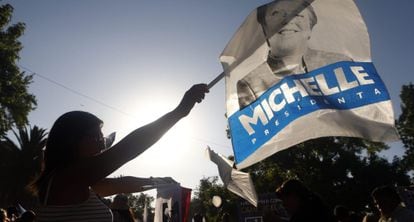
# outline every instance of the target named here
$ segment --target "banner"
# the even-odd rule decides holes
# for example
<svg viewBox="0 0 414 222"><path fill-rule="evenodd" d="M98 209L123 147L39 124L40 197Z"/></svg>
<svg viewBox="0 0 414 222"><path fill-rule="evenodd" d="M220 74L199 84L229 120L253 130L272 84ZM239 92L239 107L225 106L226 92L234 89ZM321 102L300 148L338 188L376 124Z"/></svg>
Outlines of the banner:
<svg viewBox="0 0 414 222"><path fill-rule="evenodd" d="M191 194L191 189L181 187L179 183L175 184L171 184L167 186L163 186L157 187L157 196L155 205L155 209L154 222L182 222L187 221L189 213L190 202Z"/></svg>
<svg viewBox="0 0 414 222"><path fill-rule="evenodd" d="M191 193L192 189L181 187L181 214L182 212L181 218L183 222L187 222L189 218L190 209L191 199Z"/></svg>
<svg viewBox="0 0 414 222"><path fill-rule="evenodd" d="M148 222L148 209L146 208L148 208L146 200L145 202L143 216L143 222Z"/></svg>
<svg viewBox="0 0 414 222"><path fill-rule="evenodd" d="M320 137L333 136L359 137L377 141L386 141L397 140L398 136L394 127L394 119L392 107L388 92L371 61L369 38L365 24L353 0L277 0L259 7L249 15L225 48L220 58L225 73L226 83L226 102L228 119L233 146L236 166L240 169L251 165L275 153L307 140Z"/></svg>
<svg viewBox="0 0 414 222"><path fill-rule="evenodd" d="M209 159L217 165L219 172L220 177L223 182L225 187L230 191L246 200L251 204L257 208L258 200L257 195L251 178L249 173L242 172L233 168L233 161L230 160L221 155L214 152L209 147L206 149L206 153Z"/></svg>

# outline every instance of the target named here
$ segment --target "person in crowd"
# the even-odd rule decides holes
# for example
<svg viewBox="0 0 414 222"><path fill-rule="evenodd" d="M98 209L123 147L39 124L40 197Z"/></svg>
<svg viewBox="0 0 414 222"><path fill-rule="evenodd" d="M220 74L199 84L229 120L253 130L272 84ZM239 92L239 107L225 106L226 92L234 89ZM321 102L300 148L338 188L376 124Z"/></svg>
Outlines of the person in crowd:
<svg viewBox="0 0 414 222"><path fill-rule="evenodd" d="M196 222L203 222L203 217L201 213L195 213L193 217L193 221Z"/></svg>
<svg viewBox="0 0 414 222"><path fill-rule="evenodd" d="M23 213L22 214L17 221L20 222L35 222L36 220L36 215L32 210L28 210Z"/></svg>
<svg viewBox="0 0 414 222"><path fill-rule="evenodd" d="M334 209L334 215L337 221L338 222L361 222L362 220L362 218L357 214L345 206L341 205L337 205Z"/></svg>
<svg viewBox="0 0 414 222"><path fill-rule="evenodd" d="M120 193L129 193L143 191L150 185L154 185L154 180L150 178L125 177L117 178L105 178L110 174L129 161L141 154L156 142L173 126L181 119L188 115L195 104L201 102L208 91L207 84L198 84L191 87L186 93L177 107L157 120L133 131L119 142L110 148L105 148L105 141L101 129L103 122L93 114L81 111L74 111L63 114L55 122L49 133L44 156L44 168L39 178L32 184L39 198L40 205L36 211L38 221L98 221L103 222L112 220L112 215L110 210L97 196L108 196Z"/></svg>
<svg viewBox="0 0 414 222"><path fill-rule="evenodd" d="M7 215L7 211L1 208L0 209L0 222L9 222L8 216Z"/></svg>
<svg viewBox="0 0 414 222"><path fill-rule="evenodd" d="M102 197L100 198L103 203L107 206L110 207L112 203L112 200L109 198L104 198Z"/></svg>
<svg viewBox="0 0 414 222"><path fill-rule="evenodd" d="M378 214L374 213L366 213L362 220L362 222L378 222L378 221L380 217Z"/></svg>
<svg viewBox="0 0 414 222"><path fill-rule="evenodd" d="M222 217L221 221L224 222L230 222L230 215L228 213L224 213L222 216Z"/></svg>
<svg viewBox="0 0 414 222"><path fill-rule="evenodd" d="M318 68L341 61L353 61L350 57L342 54L314 49L309 47L309 42L311 38L313 29L318 21L317 16L312 6L309 1L299 0L278 0L257 8L257 21L261 25L269 50L266 63L262 64L237 82L237 90L240 108L245 107L255 100L267 90L286 76L290 75L307 73Z"/></svg>
<svg viewBox="0 0 414 222"><path fill-rule="evenodd" d="M402 201L396 190L391 186L381 186L374 189L371 195L373 199L374 203L380 212L381 218L380 216L379 222L414 222L414 212L408 209L403 206Z"/></svg>
<svg viewBox="0 0 414 222"><path fill-rule="evenodd" d="M318 195L311 191L301 182L298 180L292 179L284 182L276 191L277 195L283 202L283 204L290 217L290 222L315 221L331 222L335 221L334 217L330 209L326 206Z"/></svg>
<svg viewBox="0 0 414 222"><path fill-rule="evenodd" d="M379 218L380 218L380 214L377 208L373 203L374 202L370 202L365 208L363 212L361 212L362 214L362 222L378 222Z"/></svg>
<svg viewBox="0 0 414 222"><path fill-rule="evenodd" d="M126 195L124 194L117 194L114 199L111 205L111 209L113 214L113 221L116 222L133 222L135 221L132 210L131 209L128 203L128 199Z"/></svg>
<svg viewBox="0 0 414 222"><path fill-rule="evenodd" d="M17 218L21 215L20 214L18 207L14 205L12 205L7 208L7 214L8 218L10 221L14 221L18 219Z"/></svg>

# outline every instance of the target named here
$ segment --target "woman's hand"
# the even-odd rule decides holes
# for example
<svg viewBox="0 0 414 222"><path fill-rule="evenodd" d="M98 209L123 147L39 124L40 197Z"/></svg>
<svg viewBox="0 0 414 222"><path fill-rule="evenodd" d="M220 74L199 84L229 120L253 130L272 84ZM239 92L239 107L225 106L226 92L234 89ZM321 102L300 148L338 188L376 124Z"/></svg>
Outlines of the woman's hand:
<svg viewBox="0 0 414 222"><path fill-rule="evenodd" d="M188 115L191 110L194 106L196 102L199 103L204 99L205 95L205 94L209 92L207 85L208 84L196 84L191 87L184 95L180 103L176 109L176 111L181 115L179 116L184 117Z"/></svg>

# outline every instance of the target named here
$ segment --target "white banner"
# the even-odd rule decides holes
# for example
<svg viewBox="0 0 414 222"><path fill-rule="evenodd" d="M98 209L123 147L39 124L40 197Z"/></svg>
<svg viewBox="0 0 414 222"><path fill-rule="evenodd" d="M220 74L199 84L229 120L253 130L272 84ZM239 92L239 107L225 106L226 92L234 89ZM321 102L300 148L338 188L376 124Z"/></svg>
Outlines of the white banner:
<svg viewBox="0 0 414 222"><path fill-rule="evenodd" d="M369 38L365 24L353 0L277 0L257 8L249 15L228 44L220 57L226 77L226 93L227 113L237 168L247 167L277 152L312 138L328 136L337 136L360 137L376 141L397 140L398 136L394 127L394 119L392 107L386 87L378 75L371 61Z"/></svg>
<svg viewBox="0 0 414 222"><path fill-rule="evenodd" d="M189 207L190 203L191 189L181 187L179 183L174 184L170 184L167 186L161 186L157 187L157 196L155 205L155 209L154 222L167 222L165 221L174 222L181 222L186 221L189 213Z"/></svg>
<svg viewBox="0 0 414 222"><path fill-rule="evenodd" d="M251 204L257 208L258 200L257 195L251 178L249 173L242 172L233 168L233 161L230 160L221 155L214 152L208 147L206 150L206 154L210 160L216 164L218 168L220 177L223 182L225 187L230 191L246 200Z"/></svg>

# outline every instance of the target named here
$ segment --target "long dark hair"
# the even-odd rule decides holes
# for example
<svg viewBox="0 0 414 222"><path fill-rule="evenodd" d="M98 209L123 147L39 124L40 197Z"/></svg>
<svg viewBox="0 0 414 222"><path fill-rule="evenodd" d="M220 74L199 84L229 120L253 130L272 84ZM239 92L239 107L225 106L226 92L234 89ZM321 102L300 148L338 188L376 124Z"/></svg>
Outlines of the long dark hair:
<svg viewBox="0 0 414 222"><path fill-rule="evenodd" d="M37 194L44 183L48 181L52 172L59 168L62 168L74 162L78 156L78 151L77 146L82 138L91 130L97 127L101 127L104 122L91 113L81 111L72 111L64 114L56 120L49 133L44 154L44 159L43 168L39 178L35 180L31 187L35 194Z"/></svg>

